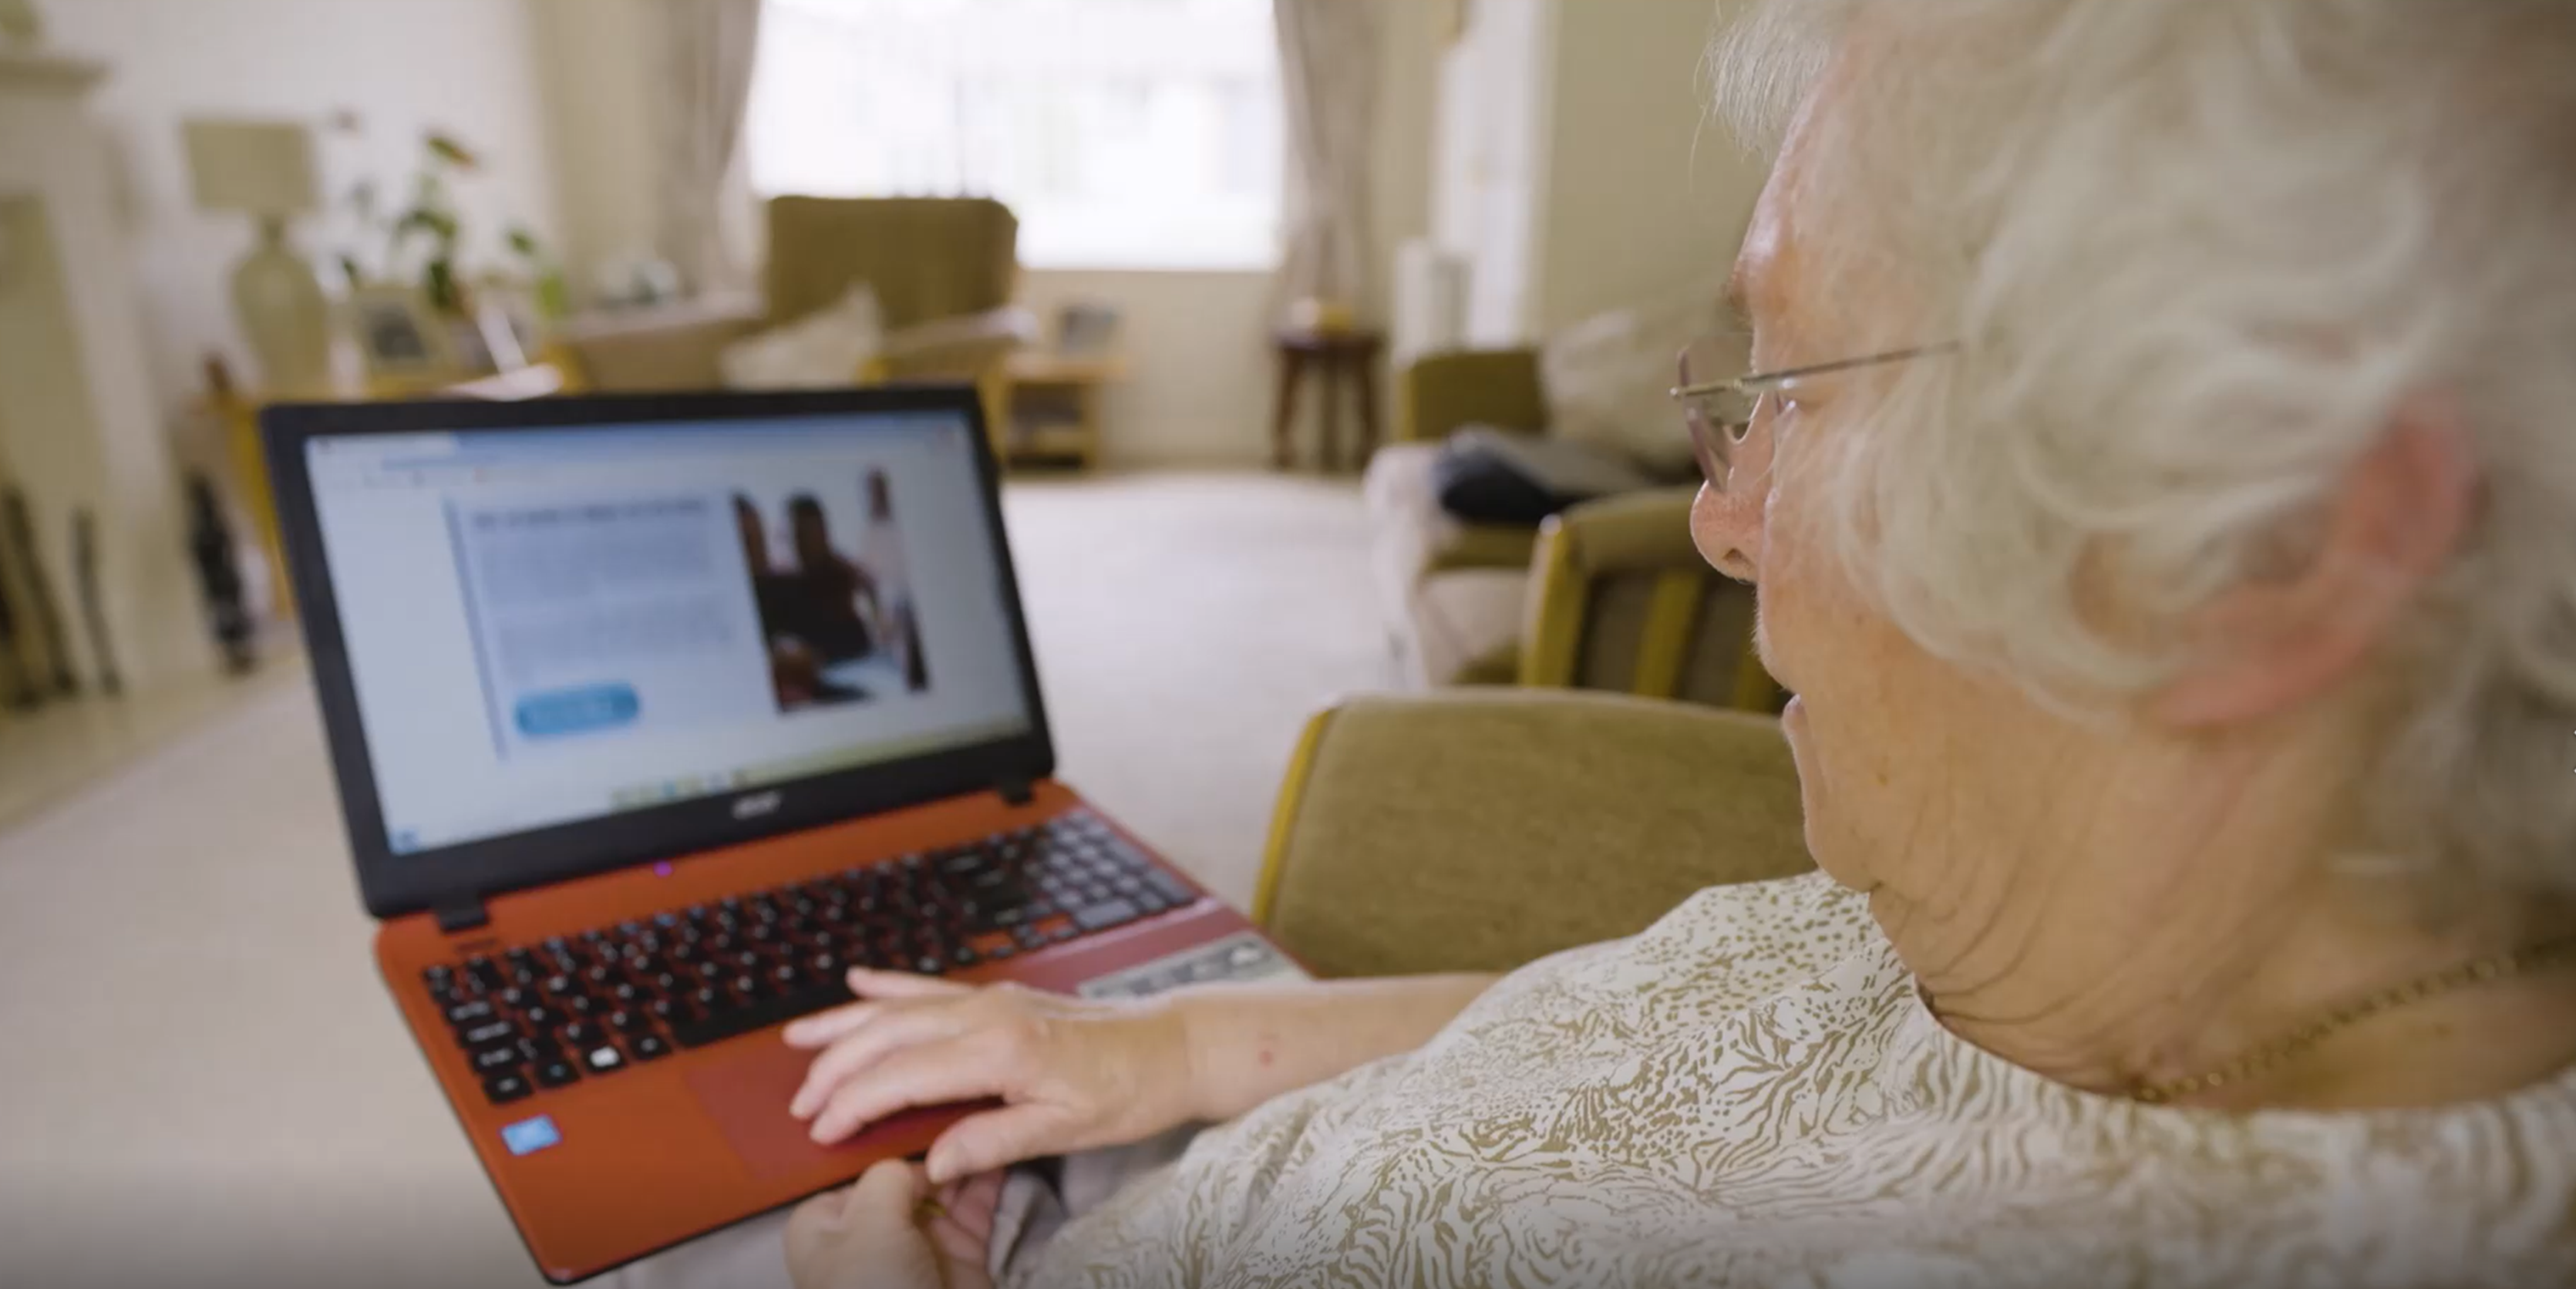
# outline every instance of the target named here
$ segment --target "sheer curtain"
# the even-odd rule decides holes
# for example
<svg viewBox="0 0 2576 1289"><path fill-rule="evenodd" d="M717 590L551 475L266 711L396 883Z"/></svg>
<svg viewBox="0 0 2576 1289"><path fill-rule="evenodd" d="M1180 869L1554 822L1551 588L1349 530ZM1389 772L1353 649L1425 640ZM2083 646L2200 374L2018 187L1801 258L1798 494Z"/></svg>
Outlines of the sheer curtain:
<svg viewBox="0 0 2576 1289"><path fill-rule="evenodd" d="M1286 235L1280 286L1284 299L1316 298L1354 306L1367 297L1369 263L1370 158L1382 25L1379 5L1348 0L1273 0L1288 148L1285 201Z"/></svg>
<svg viewBox="0 0 2576 1289"><path fill-rule="evenodd" d="M729 226L726 206L749 201L736 164L758 49L763 0L639 0L651 5L660 22L661 78L665 87L656 121L661 167L656 224L661 253L677 267L688 287L701 294L737 290L749 284L750 273Z"/></svg>

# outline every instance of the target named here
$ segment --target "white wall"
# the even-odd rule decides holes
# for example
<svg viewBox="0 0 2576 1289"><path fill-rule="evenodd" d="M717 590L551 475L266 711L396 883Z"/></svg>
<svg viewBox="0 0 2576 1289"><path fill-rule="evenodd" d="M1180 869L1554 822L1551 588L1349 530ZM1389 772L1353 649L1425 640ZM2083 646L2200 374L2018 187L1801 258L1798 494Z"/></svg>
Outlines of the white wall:
<svg viewBox="0 0 2576 1289"><path fill-rule="evenodd" d="M1468 33L1443 59L1432 223L1442 244L1470 264L1469 339L1480 345L1520 343L1609 309L1662 300L1677 290L1714 288L1734 255L1764 173L1709 116L1701 68L1718 16L1713 0L1478 0Z"/></svg>
<svg viewBox="0 0 2576 1289"><path fill-rule="evenodd" d="M1701 67L1717 14L1710 0L1577 1L1561 4L1551 63L1548 158L1541 173L1536 269L1527 318L1540 333L1608 310L1669 297L1676 289L1715 289L1732 262L1765 173L1710 116Z"/></svg>
<svg viewBox="0 0 2576 1289"><path fill-rule="evenodd" d="M364 135L322 133L321 175L326 197L336 203L353 182L370 175L399 192L411 180L424 128L441 127L481 150L486 169L457 190L468 228L468 264L497 245L505 224L522 221L549 238L557 225L549 150L539 105L529 6L539 0L41 0L54 46L106 61L111 76L94 103L122 153L125 218L146 313L155 390L169 405L201 390L200 361L209 350L227 354L236 375L253 380L256 369L233 327L228 286L231 267L253 239L248 218L194 211L178 122L191 114L303 119L319 126L342 109L360 114ZM338 285L326 252L353 236L345 218L304 220L296 240Z"/></svg>

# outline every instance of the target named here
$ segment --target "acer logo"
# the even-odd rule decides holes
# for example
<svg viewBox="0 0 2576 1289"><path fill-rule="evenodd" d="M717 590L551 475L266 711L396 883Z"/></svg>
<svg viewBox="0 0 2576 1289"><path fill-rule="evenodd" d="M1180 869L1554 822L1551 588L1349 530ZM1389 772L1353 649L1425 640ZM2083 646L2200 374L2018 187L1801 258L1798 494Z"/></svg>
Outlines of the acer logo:
<svg viewBox="0 0 2576 1289"><path fill-rule="evenodd" d="M776 811L782 803L783 794L775 790L747 795L736 799L732 807L732 817L738 820L745 820L767 815Z"/></svg>

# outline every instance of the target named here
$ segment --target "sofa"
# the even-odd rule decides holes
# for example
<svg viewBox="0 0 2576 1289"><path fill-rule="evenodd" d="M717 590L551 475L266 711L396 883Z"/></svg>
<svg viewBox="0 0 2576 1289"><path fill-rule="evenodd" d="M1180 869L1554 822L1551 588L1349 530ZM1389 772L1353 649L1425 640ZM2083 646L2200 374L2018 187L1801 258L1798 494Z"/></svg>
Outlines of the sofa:
<svg viewBox="0 0 2576 1289"><path fill-rule="evenodd" d="M1809 869L1795 766L1776 720L1764 716L1596 692L1469 689L1355 699L1310 720L1283 783L1253 904L1253 919L1320 976L1337 977L1508 970L1561 949L1633 934L1706 885L1791 876Z"/></svg>
<svg viewBox="0 0 2576 1289"><path fill-rule="evenodd" d="M1453 431L1473 424L1532 435L1547 433L1550 408L1538 350L1507 348L1426 355L1399 374L1394 440L1372 458L1363 481L1375 596L1402 666L1414 686L1497 685L1595 688L1759 710L1776 709L1778 694L1749 652L1753 603L1748 589L1714 573L1691 547L1688 531L1691 486L1657 488L1578 504L1538 526L1464 523L1440 508L1432 476L1442 443Z"/></svg>

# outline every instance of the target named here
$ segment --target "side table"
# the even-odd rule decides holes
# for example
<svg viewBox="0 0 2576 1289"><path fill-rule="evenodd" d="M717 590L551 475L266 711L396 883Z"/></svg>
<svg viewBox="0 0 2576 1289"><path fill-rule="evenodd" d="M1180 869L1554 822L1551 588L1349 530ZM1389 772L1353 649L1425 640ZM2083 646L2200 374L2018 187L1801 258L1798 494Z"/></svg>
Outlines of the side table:
<svg viewBox="0 0 2576 1289"><path fill-rule="evenodd" d="M1340 402L1344 375L1353 376L1359 405L1360 431L1356 464L1365 464L1380 437L1375 368L1384 338L1379 332L1359 330L1324 331L1301 328L1283 328L1273 333L1280 366L1273 434L1273 468L1290 469L1294 459L1293 437L1298 389L1309 369L1319 373L1322 385L1320 467L1328 471L1339 470Z"/></svg>

